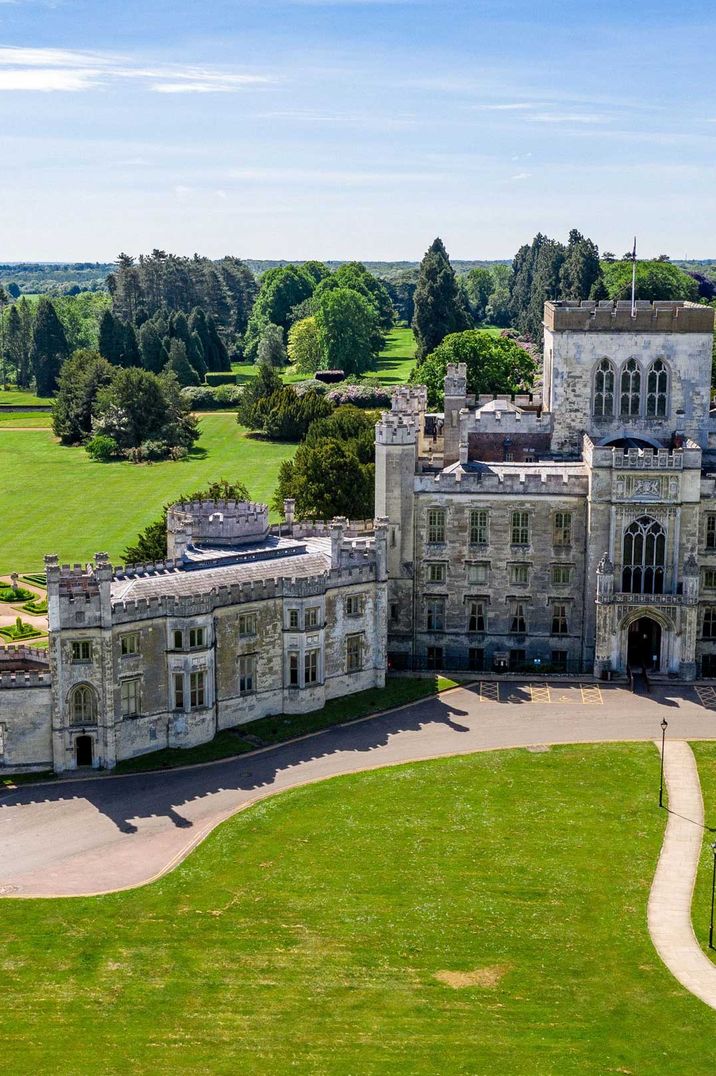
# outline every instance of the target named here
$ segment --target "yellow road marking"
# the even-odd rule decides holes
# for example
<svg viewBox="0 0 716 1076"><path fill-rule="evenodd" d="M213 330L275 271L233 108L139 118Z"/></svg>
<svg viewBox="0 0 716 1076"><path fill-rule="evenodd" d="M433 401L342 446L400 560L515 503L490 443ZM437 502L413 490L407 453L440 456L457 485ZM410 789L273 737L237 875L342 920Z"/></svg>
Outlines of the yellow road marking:
<svg viewBox="0 0 716 1076"><path fill-rule="evenodd" d="M498 682L483 682L481 681L479 685L479 695L478 697L480 702L500 702L500 686Z"/></svg>
<svg viewBox="0 0 716 1076"><path fill-rule="evenodd" d="M603 705L603 700L601 690L597 685L580 685L583 705Z"/></svg>
<svg viewBox="0 0 716 1076"><path fill-rule="evenodd" d="M550 687L547 685L534 685L530 684L529 689L532 703L551 703L551 696Z"/></svg>

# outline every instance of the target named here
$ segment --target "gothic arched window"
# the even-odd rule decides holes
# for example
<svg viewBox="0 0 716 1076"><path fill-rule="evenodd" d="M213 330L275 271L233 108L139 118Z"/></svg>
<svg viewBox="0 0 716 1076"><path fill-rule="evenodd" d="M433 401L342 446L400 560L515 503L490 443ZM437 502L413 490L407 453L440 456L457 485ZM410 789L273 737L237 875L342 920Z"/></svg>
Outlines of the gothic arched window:
<svg viewBox="0 0 716 1076"><path fill-rule="evenodd" d="M599 362L594 375L593 410L595 417L612 417L614 410L614 398L615 378L613 366L609 360L605 358Z"/></svg>
<svg viewBox="0 0 716 1076"><path fill-rule="evenodd" d="M620 413L622 417L631 417L638 416L640 412L641 378L641 372L636 359L630 358L622 369L620 387Z"/></svg>
<svg viewBox="0 0 716 1076"><path fill-rule="evenodd" d="M647 416L663 417L667 415L668 402L669 375L667 366L662 359L657 359L650 365L647 377L646 408Z"/></svg>
<svg viewBox="0 0 716 1076"><path fill-rule="evenodd" d="M96 721L95 695L93 689L86 685L79 685L72 690L70 697L70 713L71 719L74 724L86 724Z"/></svg>
<svg viewBox="0 0 716 1076"><path fill-rule="evenodd" d="M626 593L644 593L663 594L666 547L666 537L664 529L659 522L648 516L642 516L630 524L624 533L623 548L622 591Z"/></svg>

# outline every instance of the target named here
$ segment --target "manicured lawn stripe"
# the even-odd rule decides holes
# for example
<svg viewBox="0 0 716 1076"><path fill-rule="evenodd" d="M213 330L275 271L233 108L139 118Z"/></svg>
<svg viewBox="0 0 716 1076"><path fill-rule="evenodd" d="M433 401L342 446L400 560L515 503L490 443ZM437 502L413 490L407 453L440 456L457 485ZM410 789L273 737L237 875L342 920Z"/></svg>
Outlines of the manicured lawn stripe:
<svg viewBox="0 0 716 1076"><path fill-rule="evenodd" d="M200 419L202 436L194 454L187 461L140 465L122 462L103 464L92 461L82 448L60 446L49 431L0 431L0 469L3 502L0 517L0 573L37 571L42 568L44 553L58 553L62 562L86 561L97 551L108 551L115 563L122 563L122 550L159 513L164 502L221 478L242 480L255 500L271 501L280 462L294 453L295 445L270 443L250 438L237 426L234 415L206 415Z"/></svg>
<svg viewBox="0 0 716 1076"><path fill-rule="evenodd" d="M558 747L544 753L513 751L422 763L336 779L273 797L225 822L176 871L141 889L99 898L2 902L4 955L0 1036L14 1073L164 1073L189 1072L418 1074L487 1073L698 1073L712 1071L714 1013L680 987L661 964L647 935L646 904L665 821L654 802L655 751L651 744Z"/></svg>

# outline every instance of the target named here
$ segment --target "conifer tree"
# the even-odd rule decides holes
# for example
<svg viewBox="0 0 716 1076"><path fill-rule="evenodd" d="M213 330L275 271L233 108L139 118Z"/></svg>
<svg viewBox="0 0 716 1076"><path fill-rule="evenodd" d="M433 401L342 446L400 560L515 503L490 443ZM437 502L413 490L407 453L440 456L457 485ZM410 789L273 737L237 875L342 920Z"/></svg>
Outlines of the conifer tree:
<svg viewBox="0 0 716 1076"><path fill-rule="evenodd" d="M598 246L594 242L583 236L577 229L571 229L565 259L560 272L560 285L561 297L567 299L588 299L601 274Z"/></svg>
<svg viewBox="0 0 716 1076"><path fill-rule="evenodd" d="M204 382L207 371L207 367L204 356L204 348L198 333L195 332L190 334L189 341L187 348L187 356L190 363L197 374L200 383Z"/></svg>
<svg viewBox="0 0 716 1076"><path fill-rule="evenodd" d="M169 358L162 342L162 338L155 325L153 318L143 324L139 331L139 347L142 366L148 371L159 374Z"/></svg>
<svg viewBox="0 0 716 1076"><path fill-rule="evenodd" d="M442 240L436 237L421 262L414 300L413 328L418 342L416 356L419 360L431 352L448 334L465 330L469 327L469 317L464 307L455 276Z"/></svg>
<svg viewBox="0 0 716 1076"><path fill-rule="evenodd" d="M188 359L186 346L182 340L175 338L170 343L168 360L164 368L164 372L173 372L182 387L199 384L198 376Z"/></svg>
<svg viewBox="0 0 716 1076"><path fill-rule="evenodd" d="M33 327L31 353L31 368L36 381L37 395L50 397L56 388L58 375L62 364L68 356L69 350L64 330L51 301L43 296L38 304Z"/></svg>

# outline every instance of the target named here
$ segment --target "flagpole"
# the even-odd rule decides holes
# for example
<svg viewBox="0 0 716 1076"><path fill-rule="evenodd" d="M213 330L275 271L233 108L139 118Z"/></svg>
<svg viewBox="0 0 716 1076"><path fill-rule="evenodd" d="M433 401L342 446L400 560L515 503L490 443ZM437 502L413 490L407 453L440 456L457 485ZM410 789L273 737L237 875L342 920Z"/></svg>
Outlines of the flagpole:
<svg viewBox="0 0 716 1076"><path fill-rule="evenodd" d="M631 316L635 318L636 310L635 302L636 303L635 295L636 289L636 265L637 243L635 235L632 258L632 279L631 302Z"/></svg>

